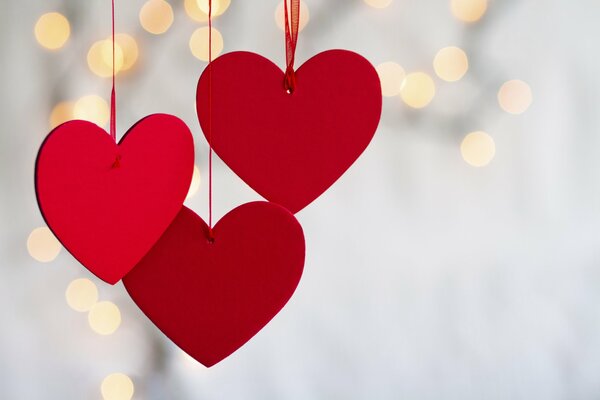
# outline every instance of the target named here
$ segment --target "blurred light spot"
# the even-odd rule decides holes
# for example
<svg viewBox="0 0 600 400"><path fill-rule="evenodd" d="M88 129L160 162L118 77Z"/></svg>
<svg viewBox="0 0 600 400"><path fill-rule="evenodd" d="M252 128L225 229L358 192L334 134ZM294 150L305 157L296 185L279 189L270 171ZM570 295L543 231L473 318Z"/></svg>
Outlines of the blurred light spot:
<svg viewBox="0 0 600 400"><path fill-rule="evenodd" d="M108 77L112 76L112 41L107 39L108 40L101 40L94 43L90 48L87 55L87 60L90 70L97 75L103 77ZM123 51L118 43L115 43L115 73L118 73L121 69L123 65Z"/></svg>
<svg viewBox="0 0 600 400"><path fill-rule="evenodd" d="M56 105L53 109L51 113L49 123L50 121L50 128L53 129L59 125L74 118L73 116L74 102L64 101L66 102L61 102Z"/></svg>
<svg viewBox="0 0 600 400"><path fill-rule="evenodd" d="M136 63L138 58L139 52L138 46L136 41L131 35L120 33L115 35L116 48L115 49L115 60L118 61L119 59L119 55L117 49L121 50L122 60L120 67L116 72L125 71L131 69ZM109 53L108 58L109 64L112 58L112 57ZM111 41L110 37L108 40Z"/></svg>
<svg viewBox="0 0 600 400"><path fill-rule="evenodd" d="M467 56L463 50L457 47L451 47L446 47L438 51L434 59L433 65L436 73L443 80L450 82L456 81L462 78L467 71L469 65Z"/></svg>
<svg viewBox="0 0 600 400"><path fill-rule="evenodd" d="M200 172L199 168L196 166L194 166L192 179L191 182L189 190L185 200L186 201L192 198L198 191L199 190L201 181Z"/></svg>
<svg viewBox="0 0 600 400"><path fill-rule="evenodd" d="M89 121L94 123L101 127L105 127L109 121L110 115L110 111L109 106L104 99L96 95L89 95L81 98L75 103L73 111L73 117L77 119Z"/></svg>
<svg viewBox="0 0 600 400"><path fill-rule="evenodd" d="M372 7L381 9L384 8L388 7L392 2L392 0L364 0L366 4L370 5Z"/></svg>
<svg viewBox="0 0 600 400"><path fill-rule="evenodd" d="M512 114L520 114L526 111L532 103L532 92L529 86L526 82L519 80L511 80L504 83L499 90L497 97L501 108L505 111Z"/></svg>
<svg viewBox="0 0 600 400"><path fill-rule="evenodd" d="M208 45L209 27L202 27L197 29L196 29L190 37L189 46L192 53L195 57L203 61L208 61L209 56L208 51ZM212 56L213 60L223 51L223 39L221 33L216 28L212 28Z"/></svg>
<svg viewBox="0 0 600 400"><path fill-rule="evenodd" d="M59 13L55 12L51 12L42 15L38 20L34 28L34 32L36 39L40 45L47 49L54 50L62 48L70 36L70 24L66 17Z"/></svg>
<svg viewBox="0 0 600 400"><path fill-rule="evenodd" d="M495 153L495 144L490 135L482 131L477 131L467 134L464 138L461 144L461 153L465 162L475 167L483 167L490 163L494 157Z"/></svg>
<svg viewBox="0 0 600 400"><path fill-rule="evenodd" d="M222 14L226 11L230 4L230 0L212 0L212 8L211 13L213 17L218 16ZM194 0L197 6L207 17L209 12L209 0Z"/></svg>
<svg viewBox="0 0 600 400"><path fill-rule="evenodd" d="M82 278L73 280L68 286L65 295L67 303L73 310L81 312L89 311L96 303L98 299L98 290L95 284L89 279Z"/></svg>
<svg viewBox="0 0 600 400"><path fill-rule="evenodd" d="M383 96L388 97L397 96L400 92L402 84L406 75L404 69L398 64L394 62L385 62L376 66L376 69L380 79Z"/></svg>
<svg viewBox="0 0 600 400"><path fill-rule="evenodd" d="M27 248L31 257L40 262L51 262L57 257L60 252L62 246L50 230L48 227L40 227L34 229L30 234L27 240Z"/></svg>
<svg viewBox="0 0 600 400"><path fill-rule="evenodd" d="M142 7L139 14L139 19L143 28L150 33L158 35L167 31L172 24L174 19L172 7L169 3L163 0L148 0Z"/></svg>
<svg viewBox="0 0 600 400"><path fill-rule="evenodd" d="M435 85L431 77L427 74L423 72L417 72L406 75L400 91L400 95L404 102L411 107L416 108L422 108L428 105L432 100L435 94Z"/></svg>
<svg viewBox="0 0 600 400"><path fill-rule="evenodd" d="M107 301L102 301L93 305L88 314L88 321L92 330L97 333L103 335L109 335L115 332L121 324L121 314L119 308L114 303Z"/></svg>
<svg viewBox="0 0 600 400"><path fill-rule="evenodd" d="M204 22L208 21L208 17L206 13L198 6L197 0L184 0L184 7L189 17L194 20L200 22Z"/></svg>
<svg viewBox="0 0 600 400"><path fill-rule="evenodd" d="M302 31L309 21L310 17L308 6L302 1L300 4L300 12L299 27L299 31ZM275 11L275 20L277 25L281 30L285 30L285 23L284 4L282 1L277 7ZM287 12L290 12L289 7Z"/></svg>
<svg viewBox="0 0 600 400"><path fill-rule="evenodd" d="M451 10L454 16L458 19L464 22L474 22L479 20L483 16L487 9L487 0L451 0L450 4Z"/></svg>
<svg viewBox="0 0 600 400"><path fill-rule="evenodd" d="M129 400L133 397L134 391L134 385L131 379L127 375L120 373L114 373L105 377L101 385L101 393L104 400Z"/></svg>

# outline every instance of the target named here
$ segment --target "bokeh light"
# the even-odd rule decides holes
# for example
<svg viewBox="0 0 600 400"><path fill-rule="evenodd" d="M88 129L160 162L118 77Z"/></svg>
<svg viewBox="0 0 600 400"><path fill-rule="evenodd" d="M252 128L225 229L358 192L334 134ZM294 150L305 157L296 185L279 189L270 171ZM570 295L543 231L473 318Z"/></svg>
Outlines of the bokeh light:
<svg viewBox="0 0 600 400"><path fill-rule="evenodd" d="M109 38L95 42L90 48L87 55L87 60L90 70L97 75L103 77L112 77L112 37ZM136 41L131 35L120 33L115 35L115 74L131 69L135 64L138 58L139 52L138 46Z"/></svg>
<svg viewBox="0 0 600 400"><path fill-rule="evenodd" d="M121 53L121 64L116 72L126 71L130 69L134 66L137 61L139 53L138 45L135 39L130 35L122 33L115 34L115 41L116 45L115 50L115 60L118 61L119 54L117 52L117 47ZM110 63L112 56L110 53L106 61ZM111 41L110 37L108 40Z"/></svg>
<svg viewBox="0 0 600 400"><path fill-rule="evenodd" d="M58 255L62 247L60 243L53 234L48 227L38 227L31 232L27 240L27 248L31 257L40 262L52 262Z"/></svg>
<svg viewBox="0 0 600 400"><path fill-rule="evenodd" d="M35 36L38 43L45 48L51 50L56 50L62 48L70 37L70 26L69 22L65 16L56 12L51 12L42 15L35 24L34 31Z"/></svg>
<svg viewBox="0 0 600 400"><path fill-rule="evenodd" d="M73 113L74 106L74 102L67 101L63 101L58 103L52 110L50 115L49 122L50 128L53 129L59 125L74 118Z"/></svg>
<svg viewBox="0 0 600 400"><path fill-rule="evenodd" d="M464 22L475 22L479 20L485 13L487 9L487 0L450 0L450 7L453 15L458 19Z"/></svg>
<svg viewBox="0 0 600 400"><path fill-rule="evenodd" d="M504 83L499 90L497 96L500 107L505 111L512 114L520 114L526 111L532 103L532 93L531 89L527 83L521 80L511 80Z"/></svg>
<svg viewBox="0 0 600 400"><path fill-rule="evenodd" d="M191 36L189 42L189 46L192 53L195 57L203 61L208 61L209 59L208 45L209 29L208 27L202 27L195 30ZM223 38L221 34L214 26L212 29L212 58L215 59L223 51Z"/></svg>
<svg viewBox="0 0 600 400"><path fill-rule="evenodd" d="M107 301L102 301L93 305L88 314L88 321L90 326L93 331L101 335L109 335L115 332L119 327L121 323L121 314L119 308L114 303Z"/></svg>
<svg viewBox="0 0 600 400"><path fill-rule="evenodd" d="M187 14L190 18L198 22L204 22L208 21L208 15L198 6L197 0L184 0L184 7Z"/></svg>
<svg viewBox="0 0 600 400"><path fill-rule="evenodd" d="M435 94L435 85L431 77L427 74L423 72L416 72L406 75L400 91L400 95L403 101L409 106L413 108L422 108L428 105L432 100Z"/></svg>
<svg viewBox="0 0 600 400"><path fill-rule="evenodd" d="M142 7L139 14L139 19L143 28L150 33L158 35L167 31L172 24L174 19L173 10L170 4L163 0L148 0Z"/></svg>
<svg viewBox="0 0 600 400"><path fill-rule="evenodd" d="M200 171L199 169L195 164L193 171L192 179L188 193L186 197L186 201L192 198L198 191L200 187L201 181Z"/></svg>
<svg viewBox="0 0 600 400"><path fill-rule="evenodd" d="M212 0L212 9L211 15L214 17L221 15L225 12L230 5L231 0ZM204 14L208 16L209 10L209 0L194 0L197 6Z"/></svg>
<svg viewBox="0 0 600 400"><path fill-rule="evenodd" d="M406 75L404 69L398 64L394 62L384 62L376 67L377 72L381 83L382 93L383 96L388 97L397 96L400 92L404 79Z"/></svg>
<svg viewBox="0 0 600 400"><path fill-rule="evenodd" d="M392 0L364 0L366 4L367 4L372 7L381 9L384 8L388 7L392 2Z"/></svg>
<svg viewBox="0 0 600 400"><path fill-rule="evenodd" d="M451 46L443 48L437 52L433 63L434 69L439 78L449 82L453 82L462 78L468 70L468 59L466 53L458 47Z"/></svg>
<svg viewBox="0 0 600 400"><path fill-rule="evenodd" d="M98 290L95 284L91 280L84 278L80 278L72 281L68 286L65 293L67 303L73 310L81 312L87 312L97 303L98 297Z"/></svg>
<svg viewBox="0 0 600 400"><path fill-rule="evenodd" d="M133 397L134 391L134 385L130 377L121 373L112 373L104 378L101 385L101 393L104 400L129 400Z"/></svg>
<svg viewBox="0 0 600 400"><path fill-rule="evenodd" d="M94 123L101 127L105 128L110 118L110 109L108 103L102 98L96 95L88 95L82 97L76 101L73 110L73 117L77 119L89 121Z"/></svg>
<svg viewBox="0 0 600 400"><path fill-rule="evenodd" d="M461 144L460 148L462 156L465 162L475 167L482 167L488 165L493 159L495 155L495 143L491 136L482 131L470 132L465 136Z"/></svg>
<svg viewBox="0 0 600 400"><path fill-rule="evenodd" d="M299 28L301 32L308 23L310 18L310 14L308 6L302 1L300 4L300 11ZM277 7L275 11L275 20L277 25L281 30L285 30L285 21L284 4L282 1ZM288 7L288 12L292 12L291 11Z"/></svg>
<svg viewBox="0 0 600 400"><path fill-rule="evenodd" d="M87 62L90 69L96 75L103 77L111 77L113 72L112 67L112 41L107 39L103 40L100 40L93 43L88 52L87 57ZM124 56L123 55L123 51L115 39L115 74L119 72L123 65Z"/></svg>

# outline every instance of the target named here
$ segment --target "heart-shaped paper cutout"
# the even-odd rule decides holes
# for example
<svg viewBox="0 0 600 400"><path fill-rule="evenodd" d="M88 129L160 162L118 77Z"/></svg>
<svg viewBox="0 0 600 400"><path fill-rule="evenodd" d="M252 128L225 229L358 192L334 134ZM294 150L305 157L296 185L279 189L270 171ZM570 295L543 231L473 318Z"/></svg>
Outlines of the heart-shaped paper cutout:
<svg viewBox="0 0 600 400"><path fill-rule="evenodd" d="M36 191L39 207L47 224L66 249L82 264L102 280L114 284L135 266L157 241L181 209L190 185L194 160L193 137L184 122L172 115L156 114L142 119L131 128L117 145L108 133L91 122L76 120L67 122L54 129L46 138L39 151L35 169Z"/></svg>
<svg viewBox="0 0 600 400"><path fill-rule="evenodd" d="M205 69L199 81L197 91L197 112L204 133L221 159L241 178L264 198L282 205L295 214L317 198L345 172L367 147L375 132L380 118L382 99L380 83L376 70L365 58L353 52L342 50L329 50L314 56L296 71L296 88L292 94L287 93L284 84L284 72L266 58L250 52L234 52L220 56Z"/></svg>
<svg viewBox="0 0 600 400"><path fill-rule="evenodd" d="M127 290L135 302L160 330L182 349L205 366L210 367L234 352L265 326L283 307L295 291L303 270L305 247L302 228L291 213L279 205L265 202L251 202L238 207L223 217L213 229L214 242L210 242L206 223L192 211L184 207L154 247L123 280Z"/></svg>

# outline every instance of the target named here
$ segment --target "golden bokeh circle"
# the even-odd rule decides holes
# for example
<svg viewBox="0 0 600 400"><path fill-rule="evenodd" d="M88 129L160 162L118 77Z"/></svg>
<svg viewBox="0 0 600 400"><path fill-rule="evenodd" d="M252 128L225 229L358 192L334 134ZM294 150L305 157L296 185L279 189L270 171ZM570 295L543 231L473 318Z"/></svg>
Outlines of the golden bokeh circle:
<svg viewBox="0 0 600 400"><path fill-rule="evenodd" d="M466 135L462 141L460 148L461 154L465 162L474 167L482 167L488 165L493 159L495 155L495 144L493 138L488 134L482 131L475 131Z"/></svg>

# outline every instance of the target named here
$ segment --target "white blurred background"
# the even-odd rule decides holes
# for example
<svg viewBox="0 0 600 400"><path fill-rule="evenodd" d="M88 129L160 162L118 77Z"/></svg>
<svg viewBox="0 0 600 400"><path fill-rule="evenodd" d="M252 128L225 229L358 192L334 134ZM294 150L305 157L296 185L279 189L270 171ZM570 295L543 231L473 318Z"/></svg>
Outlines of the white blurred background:
<svg viewBox="0 0 600 400"><path fill-rule="evenodd" d="M378 66L386 96L381 123L373 142L359 160L329 191L298 215L307 237L307 260L301 284L286 308L259 334L236 353L209 370L196 363L165 338L132 303L121 284L111 287L94 278L49 236L34 199L33 172L37 149L51 127L69 118L87 118L107 128L110 60L103 41L110 35L110 0L0 1L0 117L0 399L298 399L598 399L600 388L600 141L597 112L600 60L597 55L599 2L591 0L305 0L305 25L298 42L297 65L320 51L336 47L358 51ZM118 135L122 135L138 119L155 112L173 113L186 121L195 135L198 173L187 204L205 218L207 205L207 147L195 115L195 84L206 63L206 25L203 0L151 0L117 0L117 24L118 40ZM215 52L253 50L284 66L284 36L274 17L280 0L215 0L218 15ZM257 196L217 159L214 180L216 217Z"/></svg>

